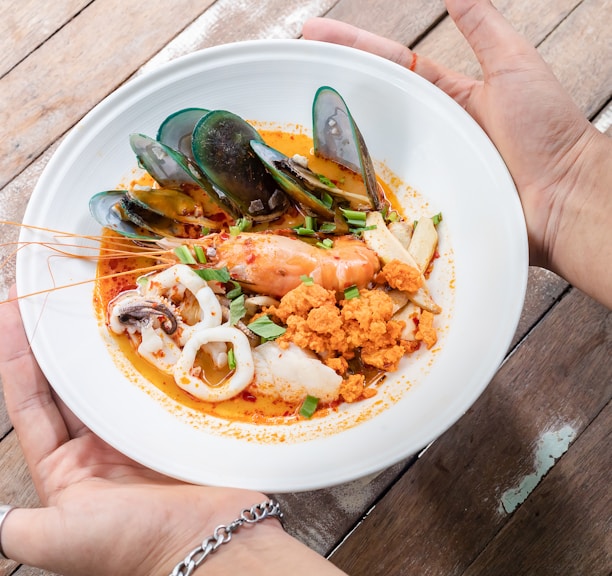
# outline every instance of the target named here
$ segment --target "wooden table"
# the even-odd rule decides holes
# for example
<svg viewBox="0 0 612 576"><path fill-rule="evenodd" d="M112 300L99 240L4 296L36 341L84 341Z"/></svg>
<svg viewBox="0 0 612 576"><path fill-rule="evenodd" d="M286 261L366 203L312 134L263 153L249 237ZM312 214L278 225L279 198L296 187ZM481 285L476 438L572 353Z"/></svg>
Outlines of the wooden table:
<svg viewBox="0 0 612 576"><path fill-rule="evenodd" d="M507 358L481 398L460 421L423 453L373 477L317 492L281 495L290 532L352 575L393 574L448 575L603 575L612 572L611 500L610 483L611 458L612 314L551 273L532 268L522 318ZM20 220L34 183L65 133L98 102L135 74L193 50L246 38L299 38L303 21L312 16L326 16L343 20L395 39L456 69L477 74L475 59L446 14L442 0L173 0L64 0L60 2L2 0L0 14L0 220ZM496 5L538 48L583 111L599 129L612 135L612 2L608 0L498 0ZM0 500L28 507L38 502L13 431L0 399ZM0 269L0 300L15 278L11 264ZM37 570L0 562L0 574L43 574ZM0 243L16 239L16 231L0 226Z"/></svg>

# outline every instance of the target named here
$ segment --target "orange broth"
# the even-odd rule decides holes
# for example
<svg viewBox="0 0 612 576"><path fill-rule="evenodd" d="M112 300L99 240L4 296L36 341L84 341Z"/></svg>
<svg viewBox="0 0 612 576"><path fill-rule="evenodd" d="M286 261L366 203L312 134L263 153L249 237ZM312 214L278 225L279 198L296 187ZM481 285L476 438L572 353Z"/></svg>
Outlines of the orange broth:
<svg viewBox="0 0 612 576"><path fill-rule="evenodd" d="M300 405L261 395L256 397L247 390L232 399L216 403L206 402L196 398L179 388L172 376L162 373L138 355L127 335L115 335L109 328L109 332L123 354L140 374L173 400L190 408L227 420L266 424L287 423L301 419L298 413ZM134 256L99 260L94 303L98 316L108 322L107 310L109 302L122 291L136 288L136 279L143 274L141 270L156 263L152 260L135 254ZM322 174L347 191L360 192L364 190L363 180L351 172L334 163L315 157L312 153L312 139L304 134L258 129L267 144L289 156L297 154L307 157L310 169ZM210 363L202 359L203 368L207 378L213 383L220 382L226 374L219 374ZM388 200L397 208L397 202L389 187L384 182L379 181ZM118 235L105 229L101 249L109 248L110 241ZM295 225L300 222L292 215L278 223L273 223L274 227ZM314 416L323 416L335 406L320 406ZM131 185L153 183L146 174L142 179L132 182ZM128 273L119 277L116 273Z"/></svg>

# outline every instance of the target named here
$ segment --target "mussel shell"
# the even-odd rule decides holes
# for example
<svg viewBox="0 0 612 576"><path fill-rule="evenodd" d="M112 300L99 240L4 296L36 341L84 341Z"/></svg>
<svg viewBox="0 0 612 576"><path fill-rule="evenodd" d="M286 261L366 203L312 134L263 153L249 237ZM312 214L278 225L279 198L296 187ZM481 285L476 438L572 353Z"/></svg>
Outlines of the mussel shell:
<svg viewBox="0 0 612 576"><path fill-rule="evenodd" d="M186 158L193 160L192 147L192 132L197 123L209 110L201 108L185 108L174 113L167 117L161 124L158 130L156 140L172 149L176 150L183 154Z"/></svg>
<svg viewBox="0 0 612 576"><path fill-rule="evenodd" d="M256 222L270 221L282 215L289 206L289 200L254 152L250 145L251 140L263 141L258 132L238 115L222 110L215 110L204 116L194 128L192 144L193 155L198 165L208 179L236 204L241 208L242 215Z"/></svg>
<svg viewBox="0 0 612 576"><path fill-rule="evenodd" d="M362 175L370 202L374 210L382 210L385 202L377 182L373 164L363 137L344 100L337 91L328 86L323 86L318 89L313 102L312 112L313 124L313 140L315 154L336 162L357 173Z"/></svg>
<svg viewBox="0 0 612 576"><path fill-rule="evenodd" d="M223 210L233 217L238 218L241 214L239 209L229 198L215 190L213 186L195 163L190 160L180 152L148 136L134 132L129 138L132 149L136 155L139 163L156 181L163 188L177 189L195 184L204 190L208 196Z"/></svg>
<svg viewBox="0 0 612 576"><path fill-rule="evenodd" d="M186 183L193 183L198 177L197 168L192 165L183 154L144 134L134 133L129 136L130 145L139 163L162 187L177 188Z"/></svg>
<svg viewBox="0 0 612 576"><path fill-rule="evenodd" d="M321 201L317 194L321 195L324 192L329 192L329 188L322 183L313 172L299 165L293 160L277 150L260 141L252 140L250 144L252 148L274 178L283 189L298 205L301 210L309 215L318 216L334 221L335 211Z"/></svg>
<svg viewBox="0 0 612 576"><path fill-rule="evenodd" d="M124 218L123 210L120 203L127 197L127 191L123 190L110 190L100 192L91 197L89 203L89 209L92 216L101 226L114 231L126 237L136 240L155 240L160 238L160 236Z"/></svg>

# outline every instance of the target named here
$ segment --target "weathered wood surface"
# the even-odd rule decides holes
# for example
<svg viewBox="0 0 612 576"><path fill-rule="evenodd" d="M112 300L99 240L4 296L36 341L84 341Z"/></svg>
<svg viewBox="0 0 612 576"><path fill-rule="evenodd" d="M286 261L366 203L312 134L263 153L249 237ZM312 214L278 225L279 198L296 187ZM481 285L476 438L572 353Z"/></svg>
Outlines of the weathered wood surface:
<svg viewBox="0 0 612 576"><path fill-rule="evenodd" d="M609 518L611 514L606 474L610 467L609 406L612 370L610 359L610 314L549 272L532 268L525 306L507 361L477 404L415 463L410 459L376 476L326 490L281 496L287 513L289 531L320 552L328 555L374 505L374 511L336 551L332 559L353 574L607 574L612 566ZM124 81L183 54L217 44L256 38L298 38L304 20L315 15L339 19L394 39L465 73L479 75L473 54L444 11L443 0L226 0L172 3L170 18L167 4L156 0L89 0L48 3L5 1L0 6L0 215L0 220L20 221L33 186L64 134L89 110ZM603 131L612 134L612 2L605 0L498 0L495 4L537 47L584 112ZM0 398L0 500L33 506L38 501ZM567 450L533 491L527 490L540 470L534 460L544 441L553 442L556 431L558 443ZM0 301L14 279L12 264L0 268ZM0 226L0 244L17 239L17 230ZM24 576L50 574L22 566L15 573ZM15 563L0 563L0 576L14 573ZM528 498L514 511L508 511L526 492Z"/></svg>

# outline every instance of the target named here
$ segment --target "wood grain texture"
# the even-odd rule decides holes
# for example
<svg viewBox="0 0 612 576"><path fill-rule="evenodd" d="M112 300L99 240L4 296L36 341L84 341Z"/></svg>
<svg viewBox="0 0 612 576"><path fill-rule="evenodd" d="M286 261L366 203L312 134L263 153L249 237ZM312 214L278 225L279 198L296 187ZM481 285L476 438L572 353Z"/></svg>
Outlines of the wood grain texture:
<svg viewBox="0 0 612 576"><path fill-rule="evenodd" d="M38 505L39 501L34 488L18 442L16 433L12 431L0 441L0 469L2 473L2 482L0 482L0 503L10 503L22 507L29 507ZM12 573L17 565L12 561L0 561L0 576L7 576ZM40 571L40 574L52 575Z"/></svg>
<svg viewBox="0 0 612 576"><path fill-rule="evenodd" d="M612 313L573 289L529 334L519 349L507 360L482 396L461 420L433 445L417 463L408 470L332 557L333 562L353 576L394 573L449 576L462 574L476 559L484 547L512 517L508 502L516 487L538 471L534 458L545 435L569 428L572 438L578 437L609 401L612 394ZM548 529L572 531L573 527L550 525ZM577 326L573 318L582 318Z"/></svg>
<svg viewBox="0 0 612 576"><path fill-rule="evenodd" d="M550 36L539 46L539 50L544 59L551 64L553 71L587 117L592 118L609 99L612 92L612 0L584 0Z"/></svg>
<svg viewBox="0 0 612 576"><path fill-rule="evenodd" d="M391 486L415 458L411 458L390 467L379 474L325 489L292 494L280 494L275 496L282 505L286 518L284 524L287 531L314 550L326 557L345 535L362 519L364 512L370 509L382 494Z"/></svg>
<svg viewBox="0 0 612 576"><path fill-rule="evenodd" d="M0 154L5 160L0 166L0 188L8 182L97 103L126 79L155 52L163 46L206 9L206 4L180 0L173 3L171 19L165 9L151 10L151 1L136 0L126 3L116 0L98 0L90 5L19 65L0 80L0 93L4 94L0 112ZM70 74L63 73L68 66Z"/></svg>
<svg viewBox="0 0 612 576"><path fill-rule="evenodd" d="M443 0L414 0L409 2L398 0L342 0L325 16L346 22L382 36L395 40L406 45L412 44L418 37L424 33L446 14L446 11Z"/></svg>
<svg viewBox="0 0 612 576"><path fill-rule="evenodd" d="M523 576L558 576L561 566L564 574L598 576L608 576L612 570L612 493L610 489L610 471L612 467L612 405L609 403L534 491L530 499L519 509L478 558L466 571L463 576L488 576L494 574L519 574Z"/></svg>
<svg viewBox="0 0 612 576"><path fill-rule="evenodd" d="M217 45L244 40L297 38L301 35L302 25L307 19L325 14L338 0L266 0L258 2L255 7L251 1L218 0L183 32L150 60L138 73L145 72L177 57L198 50Z"/></svg>
<svg viewBox="0 0 612 576"><path fill-rule="evenodd" d="M0 4L0 78L36 49L88 4L92 0L62 0L62 2L49 2L41 11L41 2L37 0L4 0Z"/></svg>

